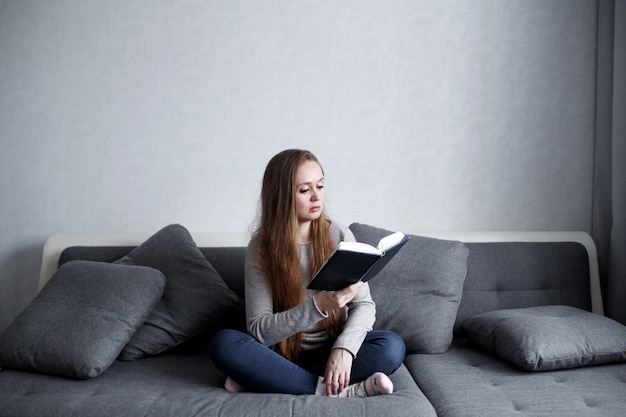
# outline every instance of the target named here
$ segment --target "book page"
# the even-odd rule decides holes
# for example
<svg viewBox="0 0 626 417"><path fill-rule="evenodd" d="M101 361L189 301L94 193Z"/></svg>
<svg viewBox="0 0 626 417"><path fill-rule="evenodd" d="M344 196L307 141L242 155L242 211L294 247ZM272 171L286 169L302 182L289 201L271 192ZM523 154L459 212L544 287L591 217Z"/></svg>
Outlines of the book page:
<svg viewBox="0 0 626 417"><path fill-rule="evenodd" d="M396 232L392 234L385 237L380 240L378 246L378 250L383 253L392 248L398 244L402 241L405 235L401 232Z"/></svg>
<svg viewBox="0 0 626 417"><path fill-rule="evenodd" d="M338 244L337 250L345 251L358 252L362 253L379 255L382 253L378 249L368 244L360 242L351 242L343 241Z"/></svg>

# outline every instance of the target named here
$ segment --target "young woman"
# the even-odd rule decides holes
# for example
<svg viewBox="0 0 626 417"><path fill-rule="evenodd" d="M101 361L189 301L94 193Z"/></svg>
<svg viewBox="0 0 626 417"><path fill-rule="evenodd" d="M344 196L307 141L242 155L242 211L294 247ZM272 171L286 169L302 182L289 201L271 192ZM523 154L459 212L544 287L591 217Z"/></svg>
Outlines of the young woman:
<svg viewBox="0 0 626 417"><path fill-rule="evenodd" d="M342 396L367 396L393 393L393 384L387 375L393 373L404 361L405 347L401 338L393 332L372 330L375 319L375 307L367 283L358 283L339 291L315 291L305 289L314 273L330 255L340 241L355 239L349 229L329 220L325 214L324 172L313 153L301 150L286 150L274 156L267 165L262 184L260 225L248 245L245 268L245 289L247 333L225 329L214 336L210 350L213 363L228 376L224 387L230 391L269 392Z"/></svg>

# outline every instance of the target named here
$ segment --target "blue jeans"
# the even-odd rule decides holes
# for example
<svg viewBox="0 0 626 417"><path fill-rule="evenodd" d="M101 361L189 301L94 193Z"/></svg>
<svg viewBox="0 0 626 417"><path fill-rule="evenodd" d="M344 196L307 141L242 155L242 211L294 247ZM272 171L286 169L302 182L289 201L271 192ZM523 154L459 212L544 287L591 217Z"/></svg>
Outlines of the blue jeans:
<svg viewBox="0 0 626 417"><path fill-rule="evenodd" d="M211 359L216 367L248 390L254 392L300 394L314 394L319 376L323 376L327 359L330 353L330 348L306 354L301 367L260 343L250 335L236 330L227 329L219 332L213 337L210 347ZM394 372L404 361L406 350L403 340L396 334L389 331L375 330L368 333L353 363L350 383L360 382L375 372L382 372L388 375Z"/></svg>

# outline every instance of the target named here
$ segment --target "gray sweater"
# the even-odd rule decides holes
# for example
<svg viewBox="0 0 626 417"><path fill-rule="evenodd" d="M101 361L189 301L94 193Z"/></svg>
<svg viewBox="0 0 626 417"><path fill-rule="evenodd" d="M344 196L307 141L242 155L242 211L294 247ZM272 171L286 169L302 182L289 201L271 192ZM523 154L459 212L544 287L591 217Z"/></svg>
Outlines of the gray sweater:
<svg viewBox="0 0 626 417"><path fill-rule="evenodd" d="M261 271L259 259L259 241L253 237L248 246L245 265L245 292L247 327L249 333L264 345L270 346L298 332L303 331L303 350L319 348L329 341L329 336L324 326L323 319L328 315L318 309L312 297L320 291L305 290L305 299L303 303L288 310L276 313L273 310L272 294L269 282ZM333 344L333 348L345 348L355 357L367 333L372 330L375 319L375 305L371 297L369 287L366 282L359 290L354 299L347 305L344 325L342 331ZM301 269L302 288L306 288L312 277L310 270L311 244L302 244L300 247ZM341 241L355 241L354 236L348 228L333 222L330 227L331 236L336 244Z"/></svg>

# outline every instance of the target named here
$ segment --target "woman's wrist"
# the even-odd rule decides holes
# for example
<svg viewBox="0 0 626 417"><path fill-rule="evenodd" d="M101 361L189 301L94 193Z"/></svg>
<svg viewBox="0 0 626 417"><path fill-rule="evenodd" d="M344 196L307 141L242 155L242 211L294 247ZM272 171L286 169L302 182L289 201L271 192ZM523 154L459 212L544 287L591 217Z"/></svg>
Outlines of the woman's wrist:
<svg viewBox="0 0 626 417"><path fill-rule="evenodd" d="M344 356L353 360L355 359L355 356L347 349L343 347L333 347L331 350L332 352L337 351L341 353Z"/></svg>
<svg viewBox="0 0 626 417"><path fill-rule="evenodd" d="M324 318L327 318L329 314L328 315L328 310L323 308L318 302L317 297L321 294L319 293L318 293L313 296L313 302L316 309Z"/></svg>

